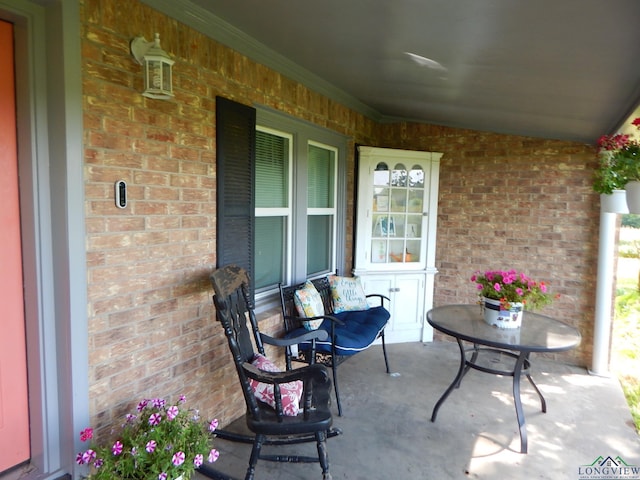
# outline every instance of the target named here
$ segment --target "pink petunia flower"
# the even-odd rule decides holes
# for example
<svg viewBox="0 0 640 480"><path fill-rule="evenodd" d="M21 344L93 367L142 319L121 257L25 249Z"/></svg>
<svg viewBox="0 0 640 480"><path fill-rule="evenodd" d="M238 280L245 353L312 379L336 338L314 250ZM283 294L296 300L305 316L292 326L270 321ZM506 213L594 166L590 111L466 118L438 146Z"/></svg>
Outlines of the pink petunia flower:
<svg viewBox="0 0 640 480"><path fill-rule="evenodd" d="M177 452L173 455L172 460L173 465L178 466L183 464L185 460L185 453L181 451Z"/></svg>
<svg viewBox="0 0 640 480"><path fill-rule="evenodd" d="M163 472L158 475L158 480L167 480L167 473L165 472Z"/></svg>
<svg viewBox="0 0 640 480"><path fill-rule="evenodd" d="M84 463L83 456L83 452L79 452L76 457L76 460L75 460L78 465L83 465Z"/></svg>
<svg viewBox="0 0 640 480"><path fill-rule="evenodd" d="M89 449L83 453L82 456L83 462L84 464L88 464L96 458L96 453L93 449Z"/></svg>
<svg viewBox="0 0 640 480"><path fill-rule="evenodd" d="M218 420L219 419L214 419L210 421L208 428L210 432L214 432L217 428L219 423Z"/></svg>
<svg viewBox="0 0 640 480"><path fill-rule="evenodd" d="M199 468L203 463L204 458L202 454L197 454L194 459L193 462L194 466L197 468Z"/></svg>
<svg viewBox="0 0 640 480"><path fill-rule="evenodd" d="M212 463L216 462L219 456L219 452L215 449L212 449L209 454L208 458L208 462Z"/></svg>
<svg viewBox="0 0 640 480"><path fill-rule="evenodd" d="M117 455L116 456L121 454L123 450L123 445L119 440L115 442L112 447L112 451L113 455Z"/></svg>
<svg viewBox="0 0 640 480"><path fill-rule="evenodd" d="M180 395L179 399L179 403L185 403L186 401L186 396L184 395Z"/></svg>
<svg viewBox="0 0 640 480"><path fill-rule="evenodd" d="M138 403L137 408L137 409L139 412L143 410L148 404L149 400L145 399L144 399Z"/></svg>
<svg viewBox="0 0 640 480"><path fill-rule="evenodd" d="M162 418L160 414L158 413L154 413L150 415L149 420L149 424L153 426L154 426L158 425L161 421Z"/></svg>
<svg viewBox="0 0 640 480"><path fill-rule="evenodd" d="M86 428L80 432L80 438L82 442L88 441L89 440L93 438L93 429L91 428Z"/></svg>
<svg viewBox="0 0 640 480"><path fill-rule="evenodd" d="M148 453L152 453L154 452L157 445L157 443L155 440L151 440L148 442L147 443L145 448Z"/></svg>
<svg viewBox="0 0 640 480"><path fill-rule="evenodd" d="M177 406L172 406L167 409L167 417L169 420L173 420L174 419L178 416L179 412L179 410Z"/></svg>

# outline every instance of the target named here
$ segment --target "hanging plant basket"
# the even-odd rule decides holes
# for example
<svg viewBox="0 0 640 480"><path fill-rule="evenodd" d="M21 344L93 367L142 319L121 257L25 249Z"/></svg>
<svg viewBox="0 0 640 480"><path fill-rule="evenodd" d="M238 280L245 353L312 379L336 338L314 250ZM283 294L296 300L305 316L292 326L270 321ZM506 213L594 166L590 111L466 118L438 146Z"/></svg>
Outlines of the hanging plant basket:
<svg viewBox="0 0 640 480"><path fill-rule="evenodd" d="M627 195L626 190L613 190L612 194L601 194L601 207L603 212L622 214L626 214L629 213L629 209L627 205Z"/></svg>
<svg viewBox="0 0 640 480"><path fill-rule="evenodd" d="M626 184L626 199L628 210L626 213L636 214L640 214L640 181L631 181Z"/></svg>

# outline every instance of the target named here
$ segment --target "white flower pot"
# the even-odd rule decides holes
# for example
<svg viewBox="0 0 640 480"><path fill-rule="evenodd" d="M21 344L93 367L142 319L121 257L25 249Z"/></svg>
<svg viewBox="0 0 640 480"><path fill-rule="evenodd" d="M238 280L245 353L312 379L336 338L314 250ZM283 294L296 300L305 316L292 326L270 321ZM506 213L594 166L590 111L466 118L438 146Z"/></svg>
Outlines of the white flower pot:
<svg viewBox="0 0 640 480"><path fill-rule="evenodd" d="M510 310L503 310L500 301L483 297L483 317L486 324L503 329L511 329L520 328L522 322L523 312L523 303L510 303Z"/></svg>
<svg viewBox="0 0 640 480"><path fill-rule="evenodd" d="M603 212L624 214L629 213L629 209L627 205L627 195L625 190L614 190L612 194L601 194L600 198L601 200L601 208Z"/></svg>
<svg viewBox="0 0 640 480"><path fill-rule="evenodd" d="M627 183L625 187L626 193L626 197L628 209L628 213L636 214L640 214L640 181L632 181Z"/></svg>

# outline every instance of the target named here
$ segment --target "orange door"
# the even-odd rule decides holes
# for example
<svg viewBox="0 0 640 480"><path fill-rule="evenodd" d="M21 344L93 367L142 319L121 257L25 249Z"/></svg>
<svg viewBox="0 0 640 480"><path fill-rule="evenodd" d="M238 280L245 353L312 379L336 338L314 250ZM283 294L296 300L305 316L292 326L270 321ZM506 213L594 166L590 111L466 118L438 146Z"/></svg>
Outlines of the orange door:
<svg viewBox="0 0 640 480"><path fill-rule="evenodd" d="M0 20L0 190L2 197L0 208L0 473L29 459L30 451L25 333L20 216L18 184L13 46L13 26Z"/></svg>

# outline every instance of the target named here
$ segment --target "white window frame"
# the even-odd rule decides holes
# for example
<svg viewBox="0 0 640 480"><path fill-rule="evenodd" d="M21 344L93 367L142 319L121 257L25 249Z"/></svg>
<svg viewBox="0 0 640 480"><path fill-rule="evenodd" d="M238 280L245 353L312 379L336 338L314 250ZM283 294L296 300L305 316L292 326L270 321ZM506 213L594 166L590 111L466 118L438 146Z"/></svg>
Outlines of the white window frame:
<svg viewBox="0 0 640 480"><path fill-rule="evenodd" d="M347 137L337 133L274 111L270 109L257 107L256 130L288 137L292 152L289 168L289 212L281 211L290 214L287 230L287 251L284 283L288 285L301 282L308 278L306 274L307 251L307 215L333 214L333 241L330 267L328 273L335 272L339 265L343 265L345 257L344 250L340 245L345 245L346 227L346 167ZM310 144L335 152L333 208L309 209L307 203L307 157ZM256 305L260 311L262 306L272 305L277 289L256 292ZM256 209L256 217L276 213L276 209Z"/></svg>
<svg viewBox="0 0 640 480"><path fill-rule="evenodd" d="M335 165L333 167L333 197L331 202L334 207L326 208L307 208L307 216L332 216L331 229L332 235L331 254L329 270L334 272L336 268L337 234L337 207L338 203L337 188L338 184L337 179L338 166L339 150L337 147L312 140L307 141L307 148L313 146L333 152Z"/></svg>
<svg viewBox="0 0 640 480"><path fill-rule="evenodd" d="M292 244L293 230L292 232L293 214L293 144L294 139L292 134L259 125L257 125L255 130L265 133L289 139L289 148L287 162L287 179L286 184L288 185L287 200L287 207L281 208L255 208L255 217L285 217L285 236L286 242L285 253L283 257L286 263L284 271L285 277L287 279L291 278L291 261L292 251L290 247ZM260 292L256 295L260 298ZM270 293L269 291L264 293Z"/></svg>

